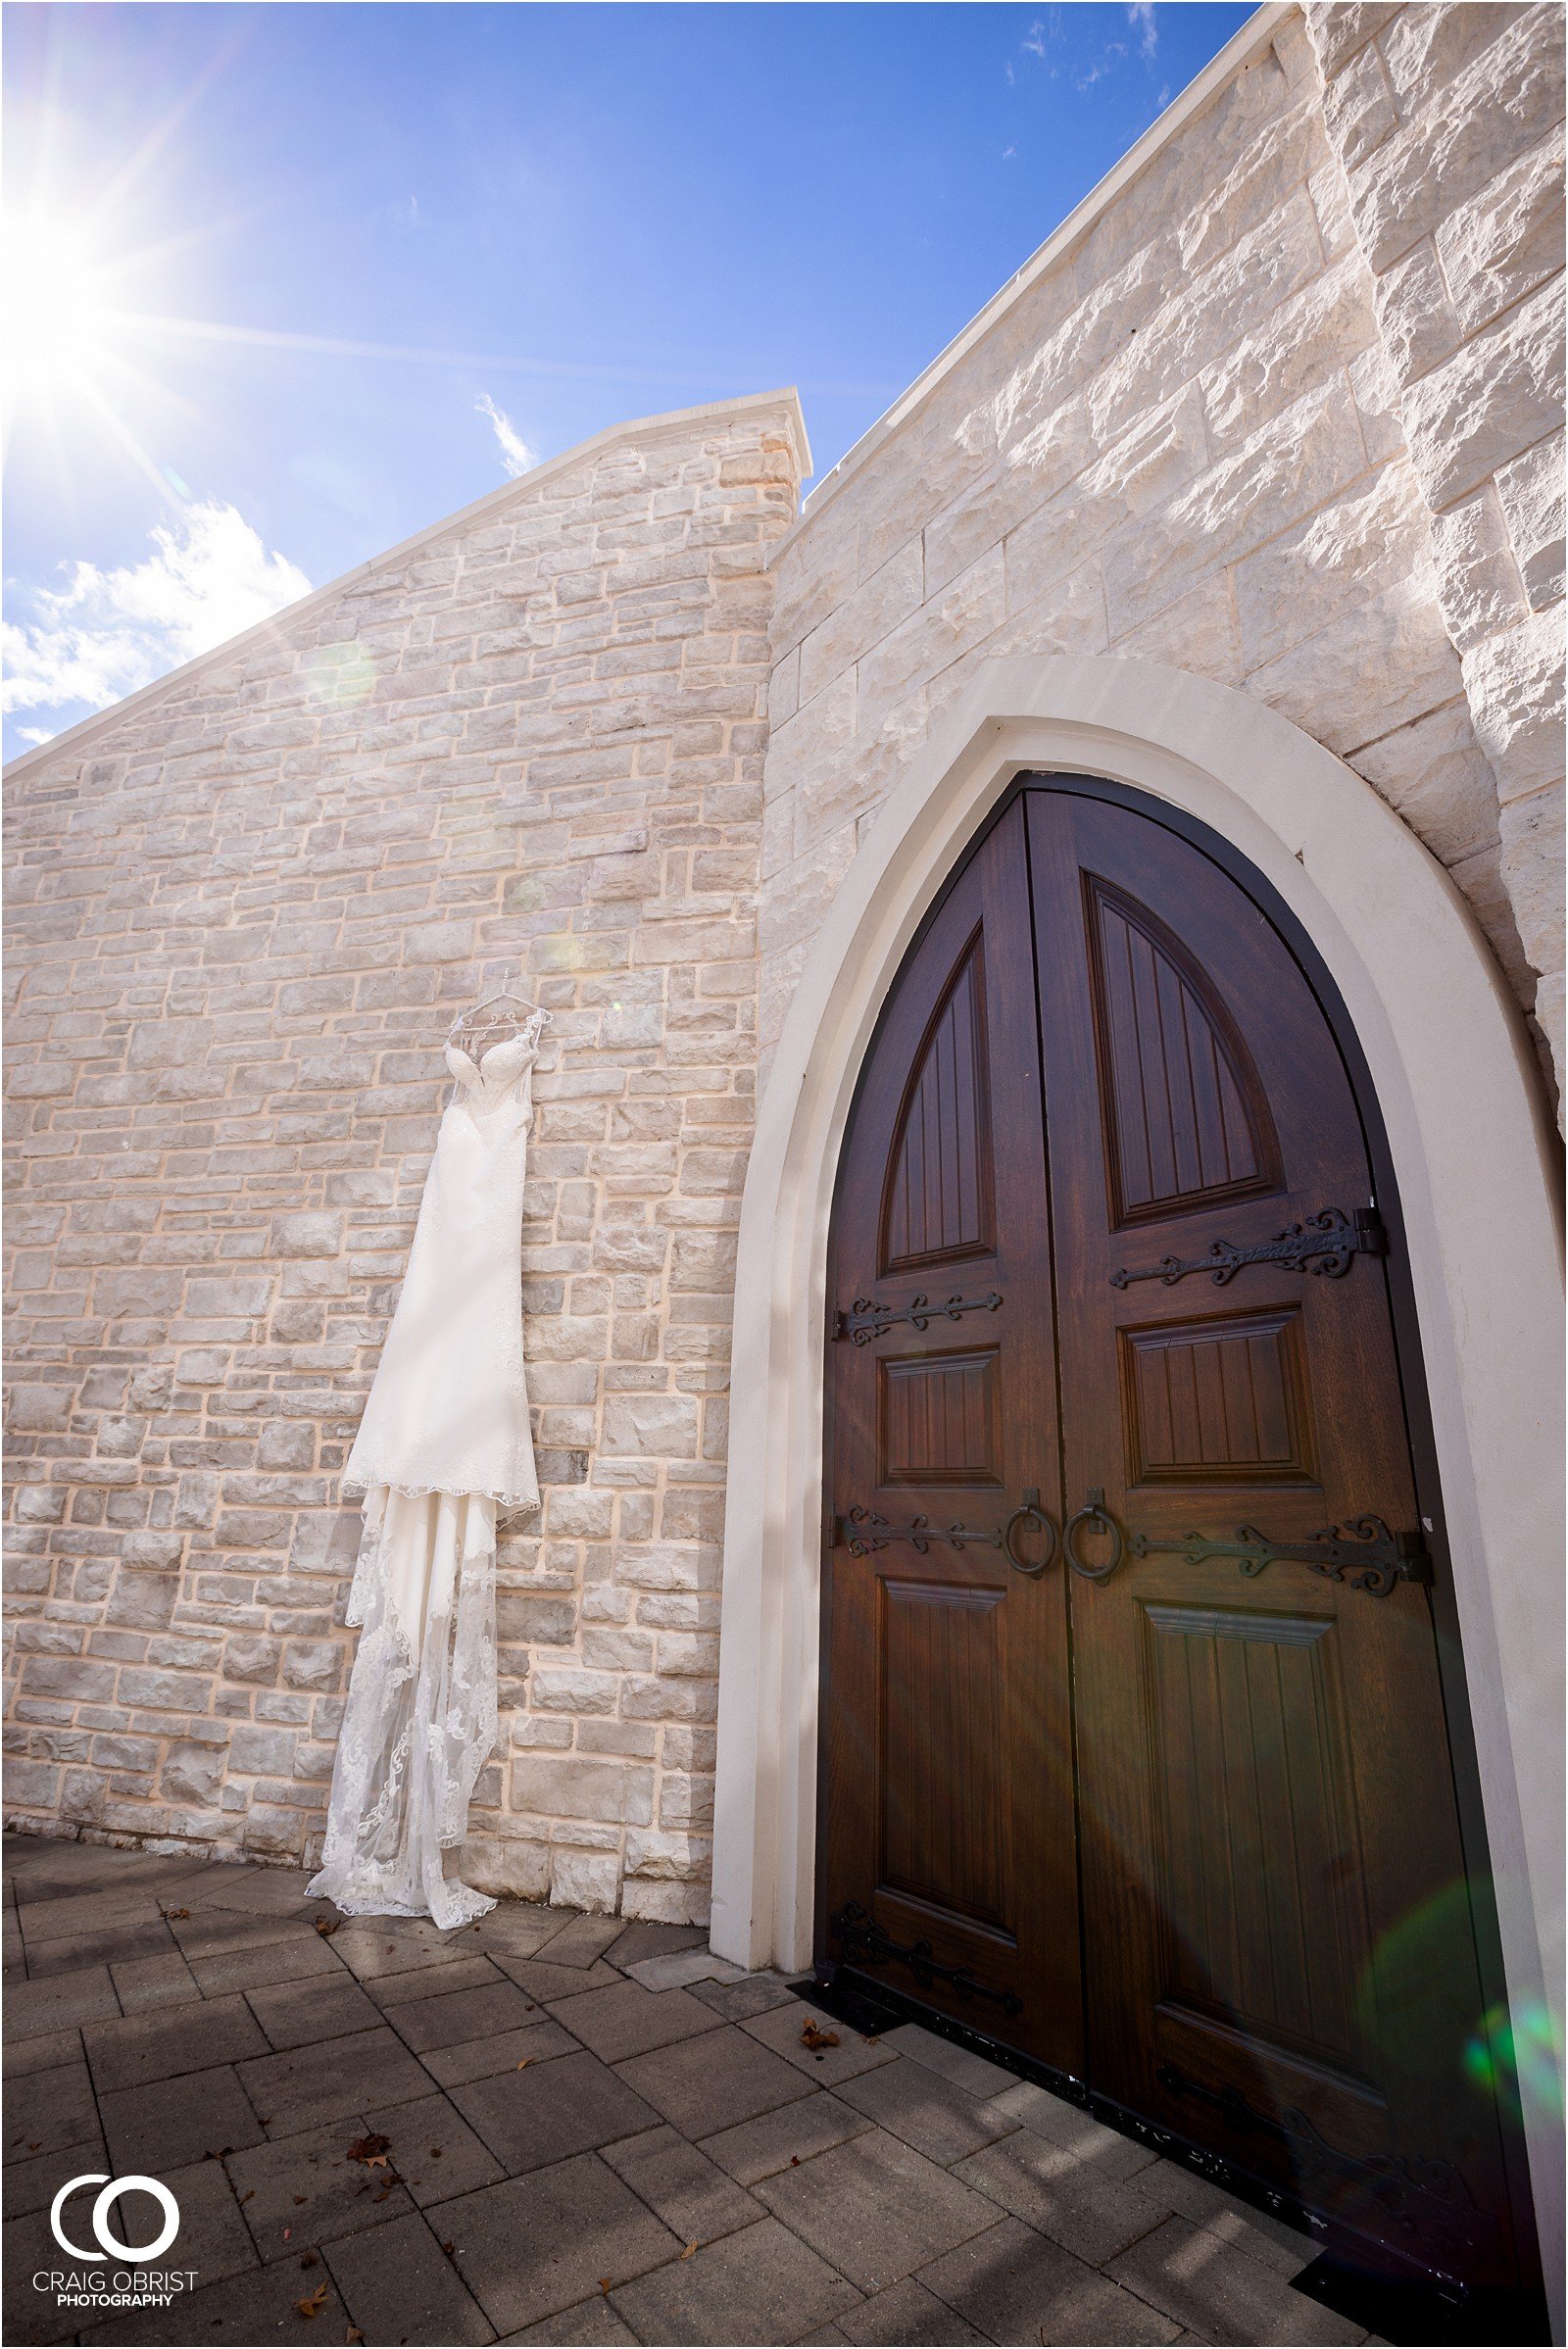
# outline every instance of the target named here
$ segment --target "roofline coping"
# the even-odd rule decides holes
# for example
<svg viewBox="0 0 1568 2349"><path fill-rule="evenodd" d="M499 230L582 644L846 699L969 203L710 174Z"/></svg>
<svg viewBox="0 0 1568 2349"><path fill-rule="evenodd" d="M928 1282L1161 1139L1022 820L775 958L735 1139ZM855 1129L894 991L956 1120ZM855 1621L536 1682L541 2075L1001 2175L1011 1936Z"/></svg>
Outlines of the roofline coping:
<svg viewBox="0 0 1568 2349"><path fill-rule="evenodd" d="M381 569L402 563L443 536L482 521L597 453L617 444L674 436L708 420L782 407L794 438L804 476L809 473L812 460L798 389L788 386L612 424L581 441L334 578L272 614L16 758L4 769L7 780L22 775L67 749L82 746L98 732L194 680L205 670L222 664L269 641L279 641L306 616Z"/></svg>
<svg viewBox="0 0 1568 2349"><path fill-rule="evenodd" d="M771 568L834 499L835 495L903 426L944 379L1047 271L1056 265L1164 147L1211 99L1220 85L1270 41L1284 20L1301 13L1297 0L1266 0L1204 68L912 383L812 488L795 523L770 548L766 562Z"/></svg>

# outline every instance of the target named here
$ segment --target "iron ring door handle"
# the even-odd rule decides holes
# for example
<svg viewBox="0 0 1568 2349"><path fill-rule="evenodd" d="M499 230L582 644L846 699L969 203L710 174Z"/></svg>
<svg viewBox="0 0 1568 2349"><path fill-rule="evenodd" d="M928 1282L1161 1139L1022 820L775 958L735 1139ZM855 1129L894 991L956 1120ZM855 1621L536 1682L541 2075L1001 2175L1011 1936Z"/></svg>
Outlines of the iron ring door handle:
<svg viewBox="0 0 1568 2349"><path fill-rule="evenodd" d="M1039 1506L1039 1489L1031 1488L1025 1491L1021 1504L1007 1520L1003 1533L1003 1543L1006 1556L1014 1569L1031 1579L1041 1578L1054 1562L1058 1544L1058 1537L1053 1521ZM1028 1560L1020 1554L1016 1546L1016 1536L1026 1521L1031 1521L1048 1536L1048 1545L1045 1556L1037 1562Z"/></svg>
<svg viewBox="0 0 1568 2349"><path fill-rule="evenodd" d="M1124 1536L1115 1519L1105 1508L1103 1489L1091 1489L1086 1504L1074 1513L1063 1528L1061 1539L1062 1549L1071 1570L1081 1578L1096 1583L1104 1583L1114 1574L1122 1561L1124 1550ZM1104 1565L1093 1566L1080 1559L1075 1546L1075 1538L1079 1528L1086 1525L1098 1525L1111 1540L1113 1545L1111 1558Z"/></svg>

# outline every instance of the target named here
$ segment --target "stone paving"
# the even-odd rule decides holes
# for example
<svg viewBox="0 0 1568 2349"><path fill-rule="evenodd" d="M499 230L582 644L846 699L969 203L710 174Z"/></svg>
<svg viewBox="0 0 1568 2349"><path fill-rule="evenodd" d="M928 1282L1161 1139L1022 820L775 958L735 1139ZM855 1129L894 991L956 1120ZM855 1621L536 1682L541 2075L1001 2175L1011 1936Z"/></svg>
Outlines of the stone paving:
<svg viewBox="0 0 1568 2349"><path fill-rule="evenodd" d="M777 1975L743 1975L710 1956L700 1931L514 1903L450 1935L419 1920L338 1920L295 1873L10 1836L5 1843L6 2338L16 2342L714 2343L1355 2343L1370 2337L1289 2286L1317 2246L1003 2069L911 2025L868 2038L804 2005ZM50 2203L69 2178L91 2173L153 2175L178 2198L182 2231L157 2265L195 2276L172 2306L112 2314L60 2307L32 2276L75 2267L50 2235ZM106 2215L124 2238L151 2242L152 2198L136 2193ZM80 2189L61 2217L74 2241L89 2240L94 2197Z"/></svg>

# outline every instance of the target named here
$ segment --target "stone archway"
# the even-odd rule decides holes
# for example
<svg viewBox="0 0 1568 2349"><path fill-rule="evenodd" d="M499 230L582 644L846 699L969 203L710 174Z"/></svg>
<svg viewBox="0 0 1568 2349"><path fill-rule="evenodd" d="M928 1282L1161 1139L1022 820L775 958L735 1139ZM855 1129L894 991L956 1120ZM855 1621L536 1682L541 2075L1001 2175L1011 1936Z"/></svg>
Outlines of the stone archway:
<svg viewBox="0 0 1568 2349"><path fill-rule="evenodd" d="M839 889L800 981L760 1107L741 1224L723 1591L712 1938L718 1952L747 1965L808 1963L811 1936L826 1242L839 1146L860 1064L886 992L926 910L978 825L1018 772L1031 768L1093 774L1142 790L1206 824L1256 868L1304 929L1344 1001L1375 1086L1402 1202L1508 1983L1514 2006L1560 2012L1561 1892L1560 1259L1552 1137L1523 1026L1468 910L1443 870L1370 786L1299 729L1247 696L1150 662L1057 656L987 662L885 807ZM1561 2143L1549 2099L1525 2114L1547 2274L1556 2263Z"/></svg>

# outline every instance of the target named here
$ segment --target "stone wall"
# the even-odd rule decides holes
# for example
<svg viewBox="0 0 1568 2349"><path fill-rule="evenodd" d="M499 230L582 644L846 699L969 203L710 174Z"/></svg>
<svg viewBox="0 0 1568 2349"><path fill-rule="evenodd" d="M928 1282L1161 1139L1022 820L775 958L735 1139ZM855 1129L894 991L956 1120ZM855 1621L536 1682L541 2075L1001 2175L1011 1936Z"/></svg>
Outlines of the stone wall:
<svg viewBox="0 0 1568 2349"><path fill-rule="evenodd" d="M1303 18L1294 10L1082 228L1045 249L1041 264L817 492L778 554L760 922L764 1052L777 1037L795 979L860 836L940 713L988 656L1060 651L1161 661L1261 697L1348 761L1401 813L1468 896L1523 1006L1535 1006L1538 974L1560 972L1560 877L1544 860L1550 761L1535 681L1553 667L1555 615L1535 617L1529 599L1557 595L1545 448L1558 332L1554 291L1528 292L1558 260L1546 190L1559 94L1560 16L1553 8L1330 6L1316 13L1331 100ZM1384 289L1416 242L1469 256L1451 342L1411 358L1399 337L1428 313L1423 291L1400 313ZM1506 514L1514 537L1457 617L1464 533L1490 551ZM1378 105L1358 145L1346 84L1374 76ZM1451 378L1437 395L1424 374L1446 348ZM1368 180L1379 152L1389 155L1389 192Z"/></svg>
<svg viewBox="0 0 1568 2349"><path fill-rule="evenodd" d="M504 1749L481 1783L465 1871L493 1887L682 1920L707 1908L733 1243L760 1069L858 841L936 720L988 656L1070 651L1164 661L1264 699L1355 766L1440 857L1474 908L1520 1002L1561 1042L1560 748L1551 730L1561 592L1558 12L1507 6L1276 10L1238 48L793 517L806 443L793 396L768 395L602 435L18 765L11 775L8 1815L41 1830L309 1859L318 1841L352 1640L341 1621L359 1524L336 1484L399 1284L446 1085L439 1048L455 1012L503 978L552 1006L527 1199L525 1305L545 1510L501 1545Z"/></svg>
<svg viewBox="0 0 1568 2349"><path fill-rule="evenodd" d="M1502 874L1527 960L1540 977L1534 1007L1564 1080L1563 791L1563 19L1560 7L1499 5L1432 7L1311 6L1306 13L1325 84L1328 127L1346 173L1356 239L1367 264L1411 464L1430 513L1440 609L1460 662L1471 720L1496 781Z"/></svg>
<svg viewBox="0 0 1568 2349"><path fill-rule="evenodd" d="M554 1010L537 1089L525 1229L527 1338L544 1509L501 1545L503 1752L482 1778L466 1865L490 1886L669 1919L707 1912L731 1255L755 1090L755 905L771 586L763 556L793 515L805 441L793 396L770 396L604 435L15 769L10 782L10 1254L8 1816L29 1826L297 1859L318 1849L353 1638L341 1625L360 1516L337 1508L337 1481L399 1284L443 1100L446 1027L482 989L511 980Z"/></svg>

